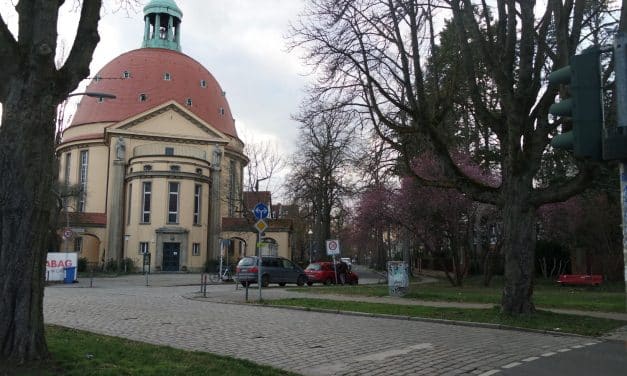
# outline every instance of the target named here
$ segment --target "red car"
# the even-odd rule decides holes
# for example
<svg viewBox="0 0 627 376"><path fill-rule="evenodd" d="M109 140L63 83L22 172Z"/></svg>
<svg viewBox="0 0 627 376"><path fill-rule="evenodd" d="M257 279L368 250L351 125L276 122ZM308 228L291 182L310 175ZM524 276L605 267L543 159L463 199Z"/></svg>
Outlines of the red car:
<svg viewBox="0 0 627 376"><path fill-rule="evenodd" d="M314 283L322 283L326 285L331 284L336 282L335 271L332 262L314 262L309 264L305 270L308 280L307 284L310 286ZM358 283L358 278L357 274L349 270L348 266L344 263L337 263L336 267L337 269L337 282L341 284L347 283L353 285Z"/></svg>
<svg viewBox="0 0 627 376"><path fill-rule="evenodd" d="M575 274L571 275L563 274L565 275L560 275L557 281L559 283L562 285L585 285L598 286L602 284L603 280L603 275L597 275Z"/></svg>

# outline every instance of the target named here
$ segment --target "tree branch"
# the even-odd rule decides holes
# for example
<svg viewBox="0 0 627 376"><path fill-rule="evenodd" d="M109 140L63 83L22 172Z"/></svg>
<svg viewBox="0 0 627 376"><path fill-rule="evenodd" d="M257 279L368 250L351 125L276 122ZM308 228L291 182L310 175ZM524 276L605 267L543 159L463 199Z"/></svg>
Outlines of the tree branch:
<svg viewBox="0 0 627 376"><path fill-rule="evenodd" d="M553 184L545 189L534 190L530 203L536 208L544 204L558 202L562 202L567 200L573 196L582 192L587 188L589 184L597 174L599 164L586 161L579 161L578 163L579 173L573 178L561 184Z"/></svg>
<svg viewBox="0 0 627 376"><path fill-rule="evenodd" d="M10 78L14 76L20 64L19 59L18 47L17 42L9 30L1 14L0 16L0 66L3 66L0 70L0 102L4 102L5 99L8 92Z"/></svg>
<svg viewBox="0 0 627 376"><path fill-rule="evenodd" d="M89 66L93 57L93 53L100 39L98 32L98 25L100 18L100 11L103 0L91 0L87 1L83 1L76 37L68 58L66 62L58 73L56 83L57 91L57 95L62 98L77 87L81 80L89 75Z"/></svg>

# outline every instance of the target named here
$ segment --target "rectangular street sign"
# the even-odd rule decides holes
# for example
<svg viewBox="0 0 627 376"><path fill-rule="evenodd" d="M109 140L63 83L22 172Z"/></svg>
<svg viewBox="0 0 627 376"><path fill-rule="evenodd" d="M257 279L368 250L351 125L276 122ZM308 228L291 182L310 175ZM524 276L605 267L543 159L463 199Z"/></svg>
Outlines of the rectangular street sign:
<svg viewBox="0 0 627 376"><path fill-rule="evenodd" d="M327 255L339 255L340 251L339 240L328 240L327 239L326 244Z"/></svg>

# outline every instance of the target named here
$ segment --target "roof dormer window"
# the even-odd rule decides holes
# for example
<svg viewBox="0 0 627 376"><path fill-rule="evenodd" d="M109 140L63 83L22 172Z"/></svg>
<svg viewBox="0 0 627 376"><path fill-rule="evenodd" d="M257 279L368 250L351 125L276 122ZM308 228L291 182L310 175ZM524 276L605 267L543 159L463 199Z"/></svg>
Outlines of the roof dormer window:
<svg viewBox="0 0 627 376"><path fill-rule="evenodd" d="M123 78L126 79L130 78L130 72L125 70L123 73Z"/></svg>
<svg viewBox="0 0 627 376"><path fill-rule="evenodd" d="M201 88L205 88L207 87L207 83L206 80L200 80L200 86Z"/></svg>
<svg viewBox="0 0 627 376"><path fill-rule="evenodd" d="M169 72L165 72L163 76L163 78L165 81L169 81L171 80L171 76Z"/></svg>
<svg viewBox="0 0 627 376"><path fill-rule="evenodd" d="M98 97L97 99L97 103L102 103L104 102L104 98L102 97Z"/></svg>
<svg viewBox="0 0 627 376"><path fill-rule="evenodd" d="M98 82L102 79L100 75L98 74L94 77L94 81L97 82Z"/></svg>
<svg viewBox="0 0 627 376"><path fill-rule="evenodd" d="M145 102L147 99L147 95L144 93L140 93L139 96L139 101L141 102Z"/></svg>
<svg viewBox="0 0 627 376"><path fill-rule="evenodd" d="M187 98L186 101L187 106L192 106L192 100L191 98Z"/></svg>
<svg viewBox="0 0 627 376"><path fill-rule="evenodd" d="M222 117L223 115L224 117L225 111L223 107L220 107L219 109L219 113Z"/></svg>

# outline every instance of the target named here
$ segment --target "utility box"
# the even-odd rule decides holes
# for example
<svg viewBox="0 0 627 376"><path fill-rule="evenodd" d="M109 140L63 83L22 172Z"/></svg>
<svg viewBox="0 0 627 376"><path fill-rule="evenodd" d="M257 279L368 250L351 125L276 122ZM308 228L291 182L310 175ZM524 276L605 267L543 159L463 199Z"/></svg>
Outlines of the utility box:
<svg viewBox="0 0 627 376"><path fill-rule="evenodd" d="M401 261L387 261L387 271L389 294L391 296L404 296L409 290L409 266L407 262Z"/></svg>

